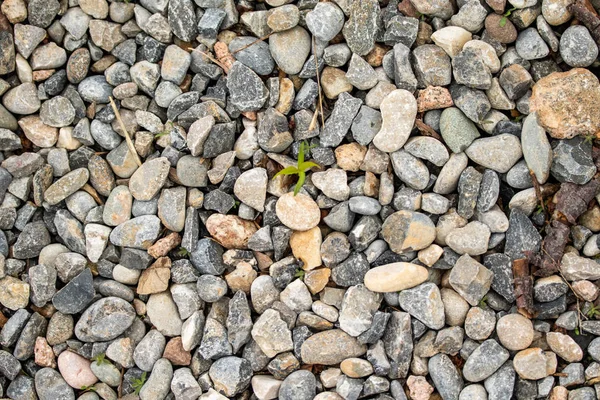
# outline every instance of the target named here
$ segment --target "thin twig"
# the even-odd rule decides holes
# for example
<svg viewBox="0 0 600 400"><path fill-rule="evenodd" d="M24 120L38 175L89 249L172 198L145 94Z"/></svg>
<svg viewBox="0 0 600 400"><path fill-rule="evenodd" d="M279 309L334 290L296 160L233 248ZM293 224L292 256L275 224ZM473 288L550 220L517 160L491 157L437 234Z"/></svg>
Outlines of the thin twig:
<svg viewBox="0 0 600 400"><path fill-rule="evenodd" d="M124 133L129 150L132 154L137 165L141 167L142 163L139 157L132 141L124 123L122 119L119 111L116 106L112 97L109 97L110 103L112 107L118 121Z"/></svg>
<svg viewBox="0 0 600 400"><path fill-rule="evenodd" d="M317 80L318 87L319 103L320 112L321 116L322 128L324 128L324 121L323 104L321 90L320 77L320 73L318 63L318 58L316 50L316 43L314 35L312 39L313 49L313 53L315 57L316 76Z"/></svg>
<svg viewBox="0 0 600 400"><path fill-rule="evenodd" d="M267 39L273 34L276 32L272 32L268 34L246 45L230 53L232 55L237 53L250 47L259 42L263 41Z"/></svg>
<svg viewBox="0 0 600 400"><path fill-rule="evenodd" d="M216 64L220 67L225 71L228 70L225 66L225 65L213 57L209 54L200 50L196 49L195 51L197 51Z"/></svg>
<svg viewBox="0 0 600 400"><path fill-rule="evenodd" d="M537 198L540 203L542 209L544 213L546 212L544 203L539 183L535 174L533 170L529 169L529 172L536 195Z"/></svg>

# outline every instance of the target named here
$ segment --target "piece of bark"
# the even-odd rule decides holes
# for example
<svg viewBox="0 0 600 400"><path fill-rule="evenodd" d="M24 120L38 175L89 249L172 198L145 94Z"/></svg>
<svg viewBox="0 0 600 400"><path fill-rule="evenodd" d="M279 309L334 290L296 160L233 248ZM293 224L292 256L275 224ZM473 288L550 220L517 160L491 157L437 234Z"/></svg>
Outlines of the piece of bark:
<svg viewBox="0 0 600 400"><path fill-rule="evenodd" d="M600 44L600 19L595 11L593 7L589 7L586 1L582 0L578 0L573 3L566 8L589 30L591 35L598 44Z"/></svg>
<svg viewBox="0 0 600 400"><path fill-rule="evenodd" d="M518 312L524 316L530 319L533 317L533 279L530 273L529 264L527 258L513 260L513 267L512 265L514 280L513 278L516 302L518 308Z"/></svg>
<svg viewBox="0 0 600 400"><path fill-rule="evenodd" d="M423 136L427 136L432 137L439 140L443 143L444 143L441 136L432 128L419 119L415 119L415 124L417 128Z"/></svg>
<svg viewBox="0 0 600 400"><path fill-rule="evenodd" d="M561 213L558 215L553 215L553 219L565 219L570 224L575 224L578 217L588 209L588 204L596 195L600 187L600 183L596 177L584 185L579 185L571 183L563 183L556 195L556 202L555 213Z"/></svg>
<svg viewBox="0 0 600 400"><path fill-rule="evenodd" d="M546 277L552 275L558 271L565 247L569 239L570 230L568 225L559 220L553 220L548 227L548 232L542 243L542 251L535 263L539 268L535 273L536 276Z"/></svg>

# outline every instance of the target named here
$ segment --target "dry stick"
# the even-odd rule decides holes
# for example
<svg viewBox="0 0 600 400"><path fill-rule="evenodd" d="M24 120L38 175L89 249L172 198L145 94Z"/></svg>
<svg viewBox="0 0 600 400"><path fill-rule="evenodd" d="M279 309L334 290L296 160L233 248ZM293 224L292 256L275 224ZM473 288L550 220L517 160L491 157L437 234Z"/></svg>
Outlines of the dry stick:
<svg viewBox="0 0 600 400"><path fill-rule="evenodd" d="M324 119L323 106L321 90L320 77L319 69L318 64L318 58L316 52L316 43L314 35L312 39L313 49L313 54L315 55L315 59L316 75L318 87L319 101L319 105L321 117L322 126L324 129Z"/></svg>
<svg viewBox="0 0 600 400"><path fill-rule="evenodd" d="M232 55L237 53L250 47L259 42L263 41L267 39L273 34L276 32L272 32L268 34L246 45L230 53L232 54Z"/></svg>
<svg viewBox="0 0 600 400"><path fill-rule="evenodd" d="M226 71L229 69L223 65L221 62L216 59L209 54L200 50L196 49L196 51L197 51L206 57L211 61L218 65L220 67L225 71Z"/></svg>
<svg viewBox="0 0 600 400"><path fill-rule="evenodd" d="M110 103L112 107L118 121L125 135L126 140L129 150L132 154L138 166L143 165L136 151L133 143L125 126L123 122L119 111L116 106L112 97L109 97Z"/></svg>
<svg viewBox="0 0 600 400"><path fill-rule="evenodd" d="M544 213L546 212L544 203L539 183L535 174L533 170L529 169L529 172L536 195L537 198L540 203L542 209Z"/></svg>

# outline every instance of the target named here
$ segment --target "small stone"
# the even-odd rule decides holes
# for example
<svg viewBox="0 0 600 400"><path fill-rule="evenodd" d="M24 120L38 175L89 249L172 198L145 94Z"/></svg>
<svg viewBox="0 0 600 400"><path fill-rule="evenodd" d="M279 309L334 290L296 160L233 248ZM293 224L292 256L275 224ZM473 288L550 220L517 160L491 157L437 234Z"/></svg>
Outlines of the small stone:
<svg viewBox="0 0 600 400"><path fill-rule="evenodd" d="M90 368L90 361L84 358L79 355L69 351L64 351L59 356L57 362L60 372L65 381L72 387L76 389L79 389L93 385L98 380Z"/></svg>
<svg viewBox="0 0 600 400"><path fill-rule="evenodd" d="M279 67L286 73L292 75L298 74L301 70L307 57L310 52L310 35L300 25L286 31L274 33L269 39L269 47L273 58Z"/></svg>
<svg viewBox="0 0 600 400"><path fill-rule="evenodd" d="M291 333L286 323L282 320L279 312L272 309L268 309L263 313L255 323L252 329L252 336L263 352L270 358L275 357L277 354L292 350L293 346Z"/></svg>
<svg viewBox="0 0 600 400"><path fill-rule="evenodd" d="M570 363L581 361L583 357L583 352L579 345L570 336L557 332L550 332L546 334L546 340L551 350L555 352L561 358Z"/></svg>
<svg viewBox="0 0 600 400"><path fill-rule="evenodd" d="M438 46L442 48L451 58L455 57L462 49L465 43L471 40L472 34L463 28L456 26L449 26L438 30L431 36L431 40ZM448 6L452 9L448 2Z"/></svg>
<svg viewBox="0 0 600 400"><path fill-rule="evenodd" d="M415 119L417 110L417 103L411 93L402 89L398 89L387 95L380 106L383 121L381 129L373 138L373 142L378 149L387 152L393 152L401 148L407 141Z"/></svg>
<svg viewBox="0 0 600 400"><path fill-rule="evenodd" d="M463 388L464 384L461 374L454 365L449 357L444 354L437 354L429 359L428 364L428 368L433 382L443 398L452 399L458 399L459 394Z"/></svg>
<svg viewBox="0 0 600 400"><path fill-rule="evenodd" d="M245 359L231 356L222 358L214 362L210 368L209 375L215 385L215 389L224 394L228 397L232 397L242 392L249 386L252 375L252 370L250 366L250 362Z"/></svg>
<svg viewBox="0 0 600 400"><path fill-rule="evenodd" d="M509 357L509 353L493 339L488 339L481 344L469 357L463 368L463 374L468 381L475 382L479 382L487 378L500 368Z"/></svg>
<svg viewBox="0 0 600 400"><path fill-rule="evenodd" d="M232 103L241 111L254 111L260 109L268 98L268 90L256 73L240 62L235 62L229 72L227 83L227 87L230 91Z"/></svg>
<svg viewBox="0 0 600 400"><path fill-rule="evenodd" d="M295 196L291 193L286 193L277 200L276 207L277 216L284 225L294 230L305 231L317 226L320 220L320 211L317 205L309 196L299 193Z"/></svg>
<svg viewBox="0 0 600 400"><path fill-rule="evenodd" d="M523 379L536 380L544 378L555 371L548 371L549 359L549 352L545 352L539 348L528 348L517 353L514 357L513 363L515 371Z"/></svg>
<svg viewBox="0 0 600 400"><path fill-rule="evenodd" d="M441 329L445 323L445 316L444 309L439 289L434 283L424 283L411 289L401 290L399 298L400 306L412 316L416 318L432 329Z"/></svg>
<svg viewBox="0 0 600 400"><path fill-rule="evenodd" d="M169 161L164 157L157 157L146 162L134 172L129 181L129 188L131 193L136 200L145 201L151 200L160 190L166 182L170 166Z"/></svg>
<svg viewBox="0 0 600 400"><path fill-rule="evenodd" d="M522 150L520 141L516 136L509 134L503 134L492 137L477 139L464 151L470 159L480 165L501 173L505 173L522 157Z"/></svg>
<svg viewBox="0 0 600 400"><path fill-rule="evenodd" d="M471 306L476 306L483 297L489 290L493 276L492 272L476 261L467 254L465 254L458 259L454 267L451 271L449 279L450 284Z"/></svg>
<svg viewBox="0 0 600 400"><path fill-rule="evenodd" d="M366 346L360 345L357 340L338 328L317 333L309 337L302 345L301 350L302 361L307 364L337 365L348 357L359 357L366 353Z"/></svg>
<svg viewBox="0 0 600 400"><path fill-rule="evenodd" d="M374 48L377 29L377 22L380 12L380 7L377 1L373 0L367 0L360 3L352 2L347 13L350 16L343 29L343 35L350 49L359 56L363 56L369 53Z"/></svg>
<svg viewBox="0 0 600 400"><path fill-rule="evenodd" d="M435 238L435 228L429 217L421 213L404 210L393 214L386 219L382 227L382 235L384 239L389 245L391 250L399 254L408 251L420 250L429 246Z"/></svg>
<svg viewBox="0 0 600 400"><path fill-rule="evenodd" d="M490 236L490 228L486 225L478 221L473 221L463 227L450 231L446 237L446 242L450 248L459 254L478 255L484 254L487 250Z"/></svg>

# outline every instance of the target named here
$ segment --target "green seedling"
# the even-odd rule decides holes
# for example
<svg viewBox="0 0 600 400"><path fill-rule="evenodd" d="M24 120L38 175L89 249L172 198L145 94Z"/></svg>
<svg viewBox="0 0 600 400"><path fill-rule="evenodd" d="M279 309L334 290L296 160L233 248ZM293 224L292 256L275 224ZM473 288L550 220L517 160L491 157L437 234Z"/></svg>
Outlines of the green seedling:
<svg viewBox="0 0 600 400"><path fill-rule="evenodd" d="M88 386L85 385L80 388L83 392L96 392L96 388L92 385Z"/></svg>
<svg viewBox="0 0 600 400"><path fill-rule="evenodd" d="M313 162L308 161L304 161L305 153L312 148L305 140L300 145L298 153L298 158L296 166L290 166L280 171L274 175L273 179L281 175L298 175L298 180L295 187L294 192L294 196L298 194L304 183L306 178L306 172L311 168L315 167L319 167L319 165Z"/></svg>
<svg viewBox="0 0 600 400"><path fill-rule="evenodd" d="M135 395L139 395L140 392L142 388L146 381L147 376L147 372L145 371L144 371L139 379L133 379L132 383L131 384L135 391Z"/></svg>
<svg viewBox="0 0 600 400"><path fill-rule="evenodd" d="M109 362L106 358L105 353L100 353L91 359L95 361L97 365L108 364Z"/></svg>
<svg viewBox="0 0 600 400"><path fill-rule="evenodd" d="M304 280L305 272L302 268L297 268L294 277L300 279L300 280Z"/></svg>
<svg viewBox="0 0 600 400"><path fill-rule="evenodd" d="M183 247L178 247L180 248L176 251L176 255L179 257L188 257L190 256L190 252L186 249Z"/></svg>
<svg viewBox="0 0 600 400"><path fill-rule="evenodd" d="M586 313L587 317L590 318L595 318L596 316L600 316L600 306L592 305L588 311Z"/></svg>
<svg viewBox="0 0 600 400"><path fill-rule="evenodd" d="M510 8L505 12L499 22L500 27L504 27L506 24L508 20L508 18L511 14L512 12L516 10L516 8Z"/></svg>

